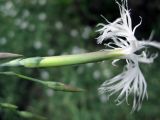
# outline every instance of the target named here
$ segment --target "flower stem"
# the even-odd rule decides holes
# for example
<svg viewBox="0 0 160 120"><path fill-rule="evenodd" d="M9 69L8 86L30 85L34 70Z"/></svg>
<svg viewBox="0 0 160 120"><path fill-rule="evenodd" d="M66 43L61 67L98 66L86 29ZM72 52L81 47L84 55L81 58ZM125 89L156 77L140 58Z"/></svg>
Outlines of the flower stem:
<svg viewBox="0 0 160 120"><path fill-rule="evenodd" d="M56 91L60 91L71 92L82 92L85 90L80 88L79 88L64 84L65 83L50 81L45 81L38 79L37 79L30 77L19 74L11 71L7 71L9 72L0 72L0 74L5 75L16 76L20 78L22 78L22 80L26 80L38 83L48 88L52 89Z"/></svg>
<svg viewBox="0 0 160 120"><path fill-rule="evenodd" d="M22 59L19 59L13 60L9 62L3 64L0 66L22 66L30 68L41 67L52 67L63 66L70 65L81 64L95 62L111 59L113 59L121 57L125 55L124 51L121 49L116 49L112 50L108 50L93 52L80 54L68 55L57 56L41 57L34 57Z"/></svg>

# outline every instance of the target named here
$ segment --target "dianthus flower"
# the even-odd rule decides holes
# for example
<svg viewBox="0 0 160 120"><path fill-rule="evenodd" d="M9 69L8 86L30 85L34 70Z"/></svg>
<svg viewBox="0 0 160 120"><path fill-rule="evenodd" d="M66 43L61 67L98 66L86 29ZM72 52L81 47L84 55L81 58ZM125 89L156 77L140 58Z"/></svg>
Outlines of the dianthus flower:
<svg viewBox="0 0 160 120"><path fill-rule="evenodd" d="M107 93L108 98L114 94L119 93L118 98L114 101L116 101L118 105L125 101L128 101L128 97L129 95L133 95L133 104L132 111L139 110L141 107L143 99L148 97L147 92L147 85L144 77L140 69L139 64L140 63L152 63L154 60L158 55L156 54L149 55L149 53L146 49L147 46L151 46L153 47L160 48L160 43L148 40L149 41L138 40L135 36L135 32L137 28L141 25L142 19L140 16L140 23L134 27L132 27L132 20L130 14L130 10L128 9L128 5L127 0L123 0L121 1L122 5L118 2L115 2L118 4L120 12L120 17L115 20L114 22L109 22L105 17L105 19L108 24L101 24L103 23L98 24L99 28L100 26L101 28L97 30L100 34L100 35L97 39L98 44L102 44L103 42L108 40L107 44L104 44L111 49L122 49L124 50L126 55L121 58L126 60L126 64L123 72L109 80L107 80L100 86L99 90L100 94ZM118 59L113 61L113 65L117 60L120 60Z"/></svg>

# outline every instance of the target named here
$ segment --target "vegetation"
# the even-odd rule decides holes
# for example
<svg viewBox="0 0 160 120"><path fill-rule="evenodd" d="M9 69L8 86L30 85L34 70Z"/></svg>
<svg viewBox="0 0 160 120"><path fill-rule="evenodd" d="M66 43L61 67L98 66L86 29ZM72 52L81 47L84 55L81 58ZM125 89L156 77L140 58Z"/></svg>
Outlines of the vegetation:
<svg viewBox="0 0 160 120"><path fill-rule="evenodd" d="M132 105L123 104L119 106L115 106L114 99L106 102L106 95L98 95L97 89L103 81L110 78L123 69L120 66L124 63L119 63L117 67L112 67L111 61L107 61L101 62L70 66L51 68L29 68L19 67L9 68L11 67L0 68L0 72L7 71L14 71L13 75L18 75L15 73L19 73L46 81L59 82L65 83L76 87L85 89L85 92L74 93L70 92L54 91L53 89L44 87L31 81L26 81L16 77L0 75L0 119L5 120L30 119L68 120L101 120L110 119L115 120L119 119L126 120L139 120L143 119L147 120L154 119L160 119L160 113L159 109L160 103L160 95L158 94L160 90L160 80L159 67L160 65L159 58L156 59L154 64L150 65L141 65L142 70L148 83L148 89L149 99L144 101L141 111L130 114ZM97 35L95 31L97 23L106 21L100 16L101 14L111 21L115 20L119 15L117 7L114 0L34 0L0 0L0 52L10 52L25 55L24 57L43 56L60 55L80 53L102 50L105 46L97 45L95 39ZM136 25L139 21L138 15L143 17L142 27L138 29L137 37L148 39L151 30L155 30L155 37L152 39L160 40L160 24L159 22L160 16L157 11L159 10L157 1L148 1L147 4L144 0L140 3L137 3L132 0L129 1L131 9L134 8L132 15ZM2 59L0 63L4 63Z"/></svg>

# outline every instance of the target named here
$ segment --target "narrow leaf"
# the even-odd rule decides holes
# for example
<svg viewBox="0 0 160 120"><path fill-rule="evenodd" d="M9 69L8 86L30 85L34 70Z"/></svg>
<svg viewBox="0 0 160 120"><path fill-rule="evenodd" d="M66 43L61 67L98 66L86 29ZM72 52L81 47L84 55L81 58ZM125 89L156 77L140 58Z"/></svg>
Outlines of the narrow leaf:
<svg viewBox="0 0 160 120"><path fill-rule="evenodd" d="M24 118L38 120L47 120L47 118L33 113L26 111L17 111L17 114L22 117Z"/></svg>

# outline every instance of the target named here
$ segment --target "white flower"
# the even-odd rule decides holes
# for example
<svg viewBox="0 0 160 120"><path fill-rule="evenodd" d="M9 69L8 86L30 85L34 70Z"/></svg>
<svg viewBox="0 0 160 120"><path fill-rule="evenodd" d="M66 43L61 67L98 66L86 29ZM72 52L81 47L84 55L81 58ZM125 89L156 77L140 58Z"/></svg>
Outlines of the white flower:
<svg viewBox="0 0 160 120"><path fill-rule="evenodd" d="M122 0L122 6L120 3L116 2L118 4L120 11L120 18L116 19L115 21L111 23L105 18L108 24L98 24L98 26L102 27L98 30L97 30L100 34L100 35L97 39L99 44L103 43L103 41L108 40L112 41L104 45L112 49L122 49L124 50L126 55L121 59L126 59L126 65L124 71L120 74L111 79L104 82L99 89L100 94L107 93L108 98L108 100L110 96L114 94L119 93L119 95L115 101L116 101L118 105L125 101L126 100L127 101L129 95L133 95L134 98L133 103L132 111L139 110L141 107L142 102L145 97L147 97L147 85L144 77L139 67L139 62L146 63L152 63L153 61L157 56L157 54L155 54L149 55L147 51L146 50L146 46L152 46L158 48L160 48L160 43L150 41L150 39L147 41L140 41L134 36L137 27L141 24L142 20L141 16L140 19L140 23L133 28L132 27L132 21L130 15L130 9L129 11L127 4L128 6L127 0ZM118 60L114 60L113 63L117 61ZM139 54L136 53L141 53Z"/></svg>

